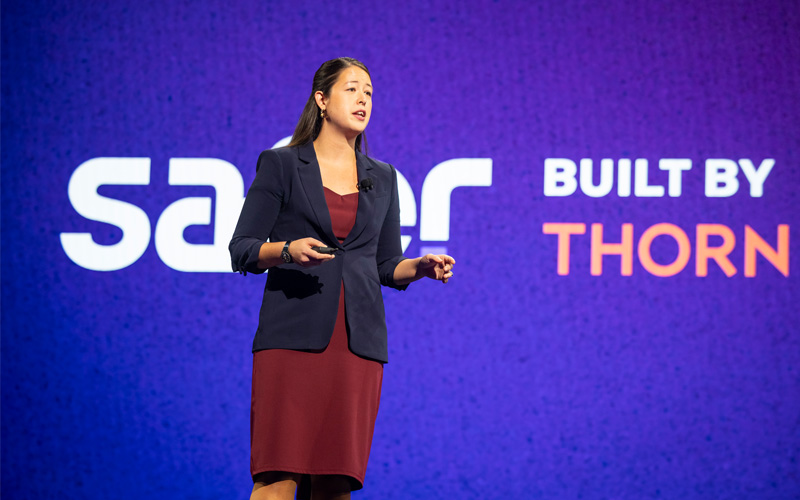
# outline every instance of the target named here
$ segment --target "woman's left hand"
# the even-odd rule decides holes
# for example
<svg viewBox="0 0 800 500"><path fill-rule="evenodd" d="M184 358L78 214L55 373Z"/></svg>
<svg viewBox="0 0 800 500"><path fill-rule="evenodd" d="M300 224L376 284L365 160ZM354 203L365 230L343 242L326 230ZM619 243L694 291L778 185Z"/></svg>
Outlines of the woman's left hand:
<svg viewBox="0 0 800 500"><path fill-rule="evenodd" d="M440 255L428 254L420 258L417 269L417 277L426 277L447 283L453 275L452 269L455 264L455 260L451 256L442 254Z"/></svg>

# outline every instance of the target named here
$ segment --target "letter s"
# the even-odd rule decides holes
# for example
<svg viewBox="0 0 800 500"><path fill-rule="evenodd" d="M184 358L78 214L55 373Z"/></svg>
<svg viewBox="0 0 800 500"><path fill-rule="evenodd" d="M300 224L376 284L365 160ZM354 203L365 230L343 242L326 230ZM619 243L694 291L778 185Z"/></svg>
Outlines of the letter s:
<svg viewBox="0 0 800 500"><path fill-rule="evenodd" d="M68 195L71 203L76 212L87 219L110 224L119 227L123 233L120 242L110 245L101 245L94 242L91 233L60 233L60 240L66 254L75 263L84 268L97 271L115 271L129 266L138 260L146 250L150 239L150 224L148 216L141 208L126 202L101 196L96 192L100 185L148 185L150 181L150 158L130 158L98 157L82 163L71 176L68 187Z"/></svg>

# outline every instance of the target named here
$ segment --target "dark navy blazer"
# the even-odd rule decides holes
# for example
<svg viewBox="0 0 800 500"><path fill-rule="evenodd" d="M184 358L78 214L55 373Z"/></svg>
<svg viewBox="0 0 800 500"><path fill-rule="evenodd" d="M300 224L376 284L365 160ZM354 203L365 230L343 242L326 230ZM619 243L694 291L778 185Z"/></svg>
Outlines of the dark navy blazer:
<svg viewBox="0 0 800 500"><path fill-rule="evenodd" d="M393 280L394 270L403 257L400 236L399 202L395 168L356 152L358 180L372 179L373 189L359 191L356 220L351 232L341 245L334 235L313 143L302 146L263 151L259 157L256 176L248 192L229 248L233 270L243 273L264 273L257 266L259 249L267 239L277 242L312 237L337 250L335 258L318 266L304 268L297 264L283 264L269 269L252 351L274 348L312 350L324 349L330 340L337 315L341 281L344 281L346 314L350 335L350 348L355 354L383 362L388 360L386 326L380 284L403 290L406 286L397 285Z"/></svg>

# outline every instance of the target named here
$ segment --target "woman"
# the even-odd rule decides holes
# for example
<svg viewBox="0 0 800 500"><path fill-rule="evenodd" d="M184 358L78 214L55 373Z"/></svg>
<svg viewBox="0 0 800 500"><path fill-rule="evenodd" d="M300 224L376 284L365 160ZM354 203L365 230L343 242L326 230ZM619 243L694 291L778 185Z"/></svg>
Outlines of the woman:
<svg viewBox="0 0 800 500"><path fill-rule="evenodd" d="M386 329L380 284L403 290L408 284L425 276L446 283L453 275L454 258L446 255L428 255L414 259L403 258L400 241L397 181L394 167L362 155L361 148L372 107L372 83L365 64L350 58L340 58L325 62L315 74L312 91L289 146L260 153L256 177L249 190L230 247L234 271L260 273L269 270L253 347L254 357L251 415L251 472L254 482L251 499L294 498L333 499L350 499L350 491L362 488L380 396L383 366L387 360Z"/></svg>

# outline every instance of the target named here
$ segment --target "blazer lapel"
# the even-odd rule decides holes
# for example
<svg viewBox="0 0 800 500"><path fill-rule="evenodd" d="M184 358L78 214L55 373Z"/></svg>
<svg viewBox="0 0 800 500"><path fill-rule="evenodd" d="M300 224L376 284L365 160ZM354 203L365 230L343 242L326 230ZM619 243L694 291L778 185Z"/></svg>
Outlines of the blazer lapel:
<svg viewBox="0 0 800 500"><path fill-rule="evenodd" d="M327 238L326 244L341 248L338 239L333 235L332 224L324 193L320 170L312 142L310 142L299 147L298 152L298 156L303 163L298 170L299 177L314 214L316 215L318 226Z"/></svg>
<svg viewBox="0 0 800 500"><path fill-rule="evenodd" d="M374 187L369 190L358 189L358 204L356 218L354 225L344 242L345 245L358 237L364 230L369 220L373 215L374 196ZM371 177L372 166L363 154L356 152L357 172L357 178L359 183L362 181Z"/></svg>

